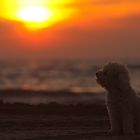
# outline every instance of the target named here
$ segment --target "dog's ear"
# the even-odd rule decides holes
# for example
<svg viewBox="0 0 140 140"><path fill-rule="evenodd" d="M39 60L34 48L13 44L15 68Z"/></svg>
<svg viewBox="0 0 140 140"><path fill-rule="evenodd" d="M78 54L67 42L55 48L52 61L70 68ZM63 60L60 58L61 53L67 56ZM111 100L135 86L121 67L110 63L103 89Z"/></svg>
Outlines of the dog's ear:
<svg viewBox="0 0 140 140"><path fill-rule="evenodd" d="M118 88L121 90L128 90L130 86L130 81L129 74L126 70L126 72L120 73L117 78L118 78Z"/></svg>

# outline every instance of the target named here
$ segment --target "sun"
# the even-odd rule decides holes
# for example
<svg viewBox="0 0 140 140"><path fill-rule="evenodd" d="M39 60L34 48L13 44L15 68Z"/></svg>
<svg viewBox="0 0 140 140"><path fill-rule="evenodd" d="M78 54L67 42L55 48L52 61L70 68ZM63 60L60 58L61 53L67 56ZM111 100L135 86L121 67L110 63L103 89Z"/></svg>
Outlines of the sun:
<svg viewBox="0 0 140 140"><path fill-rule="evenodd" d="M20 9L17 13L19 19L24 23L26 27L28 27L33 30L38 28L42 28L51 17L51 11L49 9L39 6L31 6L24 8Z"/></svg>
<svg viewBox="0 0 140 140"><path fill-rule="evenodd" d="M20 10L19 13L19 17L23 20L27 22L43 22L50 18L51 12L47 9L42 7L32 6L31 7L27 7Z"/></svg>
<svg viewBox="0 0 140 140"><path fill-rule="evenodd" d="M69 6L71 0L13 0L11 4L11 0L2 0L2 5L0 1L0 17L4 18L4 19L13 21L19 23L23 30L43 30L47 28L50 28L56 25L58 24L56 23L62 23L62 21L66 21L68 19L75 13L75 9L70 7Z"/></svg>

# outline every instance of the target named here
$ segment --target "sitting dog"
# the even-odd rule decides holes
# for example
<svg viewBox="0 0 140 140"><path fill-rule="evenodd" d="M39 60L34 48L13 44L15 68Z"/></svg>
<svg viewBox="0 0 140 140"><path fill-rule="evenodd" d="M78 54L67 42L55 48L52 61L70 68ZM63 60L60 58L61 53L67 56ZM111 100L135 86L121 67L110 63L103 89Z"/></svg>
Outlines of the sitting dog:
<svg viewBox="0 0 140 140"><path fill-rule="evenodd" d="M106 65L100 70L96 73L97 81L101 86L107 90L106 103L110 121L111 125L111 127L110 134L117 135L122 135L135 134L140 133L140 98L136 93L131 86L130 81L129 73L127 69L123 64L117 63L109 63Z"/></svg>

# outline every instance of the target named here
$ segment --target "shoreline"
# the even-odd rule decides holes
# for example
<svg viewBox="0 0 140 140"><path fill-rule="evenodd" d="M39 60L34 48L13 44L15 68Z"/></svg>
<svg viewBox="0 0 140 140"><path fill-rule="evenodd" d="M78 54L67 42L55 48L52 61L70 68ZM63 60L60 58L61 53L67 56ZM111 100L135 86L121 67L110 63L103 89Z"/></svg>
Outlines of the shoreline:
<svg viewBox="0 0 140 140"><path fill-rule="evenodd" d="M91 103L97 103L102 104L104 103L105 95L104 93L88 92L82 92L78 93L66 90L56 91L38 90L34 90L16 89L1 89L0 92L0 99L4 101L5 102L13 103L16 102L22 103L37 104L44 103L42 104L47 104L51 102L54 102L62 104L75 104L80 103L84 104Z"/></svg>

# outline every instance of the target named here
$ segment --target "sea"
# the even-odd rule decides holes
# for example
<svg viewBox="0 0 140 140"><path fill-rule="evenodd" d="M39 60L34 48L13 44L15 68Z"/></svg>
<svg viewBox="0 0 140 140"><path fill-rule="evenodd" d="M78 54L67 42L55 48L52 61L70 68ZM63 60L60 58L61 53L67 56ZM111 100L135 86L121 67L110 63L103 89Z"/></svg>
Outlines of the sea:
<svg viewBox="0 0 140 140"><path fill-rule="evenodd" d="M41 61L19 62L0 62L0 88L1 90L8 89L14 89L38 91L42 90L45 91L70 91L76 94L79 94L84 93L82 97L82 101L84 95L87 103L86 93L96 94L97 95L105 92L105 90L97 84L95 76L96 71L101 68L104 64L105 63L100 63L90 60L83 61L81 60L58 61L54 60L56 61ZM126 64L128 67L130 72L132 87L138 92L140 92L140 63L132 63L127 62ZM32 94L32 98L26 96L26 100L23 93L23 97L15 96L13 98L12 94L7 97L2 97L2 100L15 102L41 103L45 103L48 102L48 97L41 96L39 95L34 97ZM57 101L54 96L50 101ZM104 96L99 96L99 99L104 98ZM61 92L58 93L61 94Z"/></svg>

